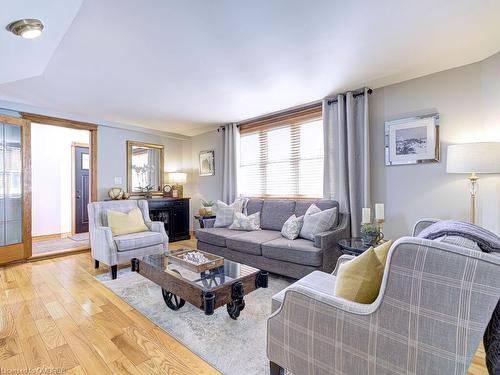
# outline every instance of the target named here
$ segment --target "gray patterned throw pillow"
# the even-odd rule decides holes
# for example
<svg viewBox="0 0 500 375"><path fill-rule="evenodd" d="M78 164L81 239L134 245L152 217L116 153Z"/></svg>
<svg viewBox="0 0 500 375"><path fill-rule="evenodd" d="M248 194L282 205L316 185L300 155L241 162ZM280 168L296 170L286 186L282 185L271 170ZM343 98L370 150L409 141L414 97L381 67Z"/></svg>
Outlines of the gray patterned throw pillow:
<svg viewBox="0 0 500 375"><path fill-rule="evenodd" d="M247 216L245 214L237 212L235 214L233 223L229 227L229 229L247 231L251 231L260 230L260 212L257 212L251 215Z"/></svg>
<svg viewBox="0 0 500 375"><path fill-rule="evenodd" d="M302 228L300 232L300 237L310 240L314 240L315 235L329 230L331 229L336 220L337 214L337 207L332 208L322 211L314 204L312 204L305 213L304 218L304 222Z"/></svg>
<svg viewBox="0 0 500 375"><path fill-rule="evenodd" d="M215 228L227 227L231 225L234 219L235 213L241 213L246 208L247 198L236 198L234 202L229 205L219 200L217 201L215 206L216 210L216 217L214 225Z"/></svg>
<svg viewBox="0 0 500 375"><path fill-rule="evenodd" d="M303 224L304 216L297 217L294 213L292 216L290 216L284 224L281 231L282 236L288 239L293 240L297 238L298 237L301 230Z"/></svg>

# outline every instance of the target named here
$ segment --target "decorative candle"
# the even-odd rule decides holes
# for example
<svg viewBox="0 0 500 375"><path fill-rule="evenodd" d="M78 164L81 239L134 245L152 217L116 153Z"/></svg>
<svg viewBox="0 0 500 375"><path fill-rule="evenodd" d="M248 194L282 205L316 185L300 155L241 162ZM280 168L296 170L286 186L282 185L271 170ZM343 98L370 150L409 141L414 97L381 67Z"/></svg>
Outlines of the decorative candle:
<svg viewBox="0 0 500 375"><path fill-rule="evenodd" d="M371 209L369 208L362 208L362 224L367 224L371 223Z"/></svg>
<svg viewBox="0 0 500 375"><path fill-rule="evenodd" d="M375 217L376 221L384 221L385 217L384 208L384 204L380 203L376 203L378 204L375 204Z"/></svg>

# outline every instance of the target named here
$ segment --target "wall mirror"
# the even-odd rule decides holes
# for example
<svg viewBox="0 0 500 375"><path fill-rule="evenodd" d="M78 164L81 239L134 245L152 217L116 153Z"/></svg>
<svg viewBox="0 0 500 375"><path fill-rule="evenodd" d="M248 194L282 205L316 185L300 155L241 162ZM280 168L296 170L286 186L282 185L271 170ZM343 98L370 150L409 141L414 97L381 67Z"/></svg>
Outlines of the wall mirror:
<svg viewBox="0 0 500 375"><path fill-rule="evenodd" d="M161 195L162 193L164 170L164 145L151 144L133 141L127 141L127 179L128 191L133 195L151 194L156 195Z"/></svg>

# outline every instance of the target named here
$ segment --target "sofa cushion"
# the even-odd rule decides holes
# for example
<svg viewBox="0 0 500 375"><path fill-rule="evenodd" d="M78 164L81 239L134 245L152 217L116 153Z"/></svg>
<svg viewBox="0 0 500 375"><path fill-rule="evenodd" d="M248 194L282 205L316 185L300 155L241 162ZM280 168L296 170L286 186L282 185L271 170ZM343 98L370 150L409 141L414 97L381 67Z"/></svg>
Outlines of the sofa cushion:
<svg viewBox="0 0 500 375"><path fill-rule="evenodd" d="M328 273L320 271L314 271L297 281L293 284L277 293L272 298L272 313L279 309L283 302L286 291L292 286L298 285L303 286L328 295L333 295L334 290L336 281L336 277Z"/></svg>
<svg viewBox="0 0 500 375"><path fill-rule="evenodd" d="M258 255L262 255L261 245L268 242L281 237L281 233L279 231L263 230L258 231L254 231L241 234L231 237L226 240L226 247L232 250L250 254Z"/></svg>
<svg viewBox="0 0 500 375"><path fill-rule="evenodd" d="M289 240L282 237L262 244L262 255L267 258L285 261L303 265L318 266L322 266L322 259L323 251L319 248L315 248L313 241L302 239Z"/></svg>
<svg viewBox="0 0 500 375"><path fill-rule="evenodd" d="M201 241L207 243L217 246L226 247L226 239L232 236L236 235L241 234L241 231L231 230L227 228L205 228L203 229L197 229L195 233L196 238Z"/></svg>
<svg viewBox="0 0 500 375"><path fill-rule="evenodd" d="M162 244L163 241L162 236L159 232L144 231L144 232L133 233L114 236L113 238L117 246L117 251L126 251Z"/></svg>
<svg viewBox="0 0 500 375"><path fill-rule="evenodd" d="M261 214L261 225L262 229L281 231L283 225L290 216L294 213L295 207L295 201L291 200L285 200L281 201L277 200L267 200L263 202Z"/></svg>
<svg viewBox="0 0 500 375"><path fill-rule="evenodd" d="M314 201L297 201L295 208L295 213L297 217L304 215L308 208L313 204L323 211L332 208L337 207L337 216L333 225L333 227L338 226L338 219L339 205L337 201L329 200L316 200Z"/></svg>
<svg viewBox="0 0 500 375"><path fill-rule="evenodd" d="M262 212L263 202L265 202L261 199L249 199L249 200L246 205L246 210L245 214L248 215L250 215L257 212Z"/></svg>

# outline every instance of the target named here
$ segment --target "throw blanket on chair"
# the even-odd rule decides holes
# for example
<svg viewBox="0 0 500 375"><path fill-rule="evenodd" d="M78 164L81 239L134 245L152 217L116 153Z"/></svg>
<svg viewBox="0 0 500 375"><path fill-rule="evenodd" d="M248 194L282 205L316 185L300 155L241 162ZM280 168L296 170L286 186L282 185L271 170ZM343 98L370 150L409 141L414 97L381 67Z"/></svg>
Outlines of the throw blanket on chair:
<svg viewBox="0 0 500 375"><path fill-rule="evenodd" d="M480 249L485 252L500 252L500 238L493 233L479 226L465 222L450 220L443 220L435 223L426 228L419 233L417 237L433 240L445 236L461 236L476 242Z"/></svg>
<svg viewBox="0 0 500 375"><path fill-rule="evenodd" d="M449 220L444 220L435 223L426 228L419 233L417 237L433 240L445 236L458 236L466 238L476 243L483 252L500 252L500 238L493 233L481 227L465 222ZM483 339L486 355L486 364L490 374L500 374L500 300L495 309L485 332Z"/></svg>

